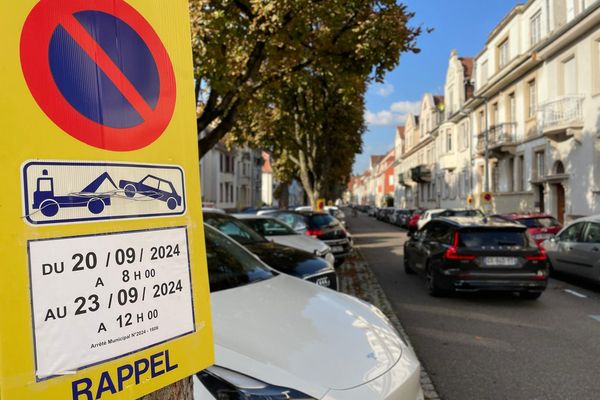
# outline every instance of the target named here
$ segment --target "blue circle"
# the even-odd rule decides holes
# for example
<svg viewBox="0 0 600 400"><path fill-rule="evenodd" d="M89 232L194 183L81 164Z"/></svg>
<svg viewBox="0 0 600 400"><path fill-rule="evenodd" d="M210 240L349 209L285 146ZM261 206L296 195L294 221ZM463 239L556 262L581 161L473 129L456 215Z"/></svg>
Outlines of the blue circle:
<svg viewBox="0 0 600 400"><path fill-rule="evenodd" d="M111 80L60 24L53 33L49 48L49 64L56 85L67 101L80 113L94 122L113 128L132 128L144 122L142 117ZM136 31L120 19L112 15L99 11L82 11L74 14L75 18L91 36L138 92L152 110L156 108L160 94L160 79L156 63L147 45Z"/></svg>

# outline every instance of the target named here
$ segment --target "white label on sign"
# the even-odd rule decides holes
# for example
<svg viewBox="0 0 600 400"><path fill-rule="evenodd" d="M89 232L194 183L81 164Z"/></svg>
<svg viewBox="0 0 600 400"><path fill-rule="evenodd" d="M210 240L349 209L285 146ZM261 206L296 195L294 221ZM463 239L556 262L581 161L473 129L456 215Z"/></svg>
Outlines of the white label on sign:
<svg viewBox="0 0 600 400"><path fill-rule="evenodd" d="M128 354L194 332L195 325L186 227L32 241L28 243L36 366L36 378L42 379L65 374Z"/></svg>
<svg viewBox="0 0 600 400"><path fill-rule="evenodd" d="M24 219L32 225L84 222L130 218L141 218L180 215L186 212L186 205L183 169L177 166L122 163L94 162L44 161L31 161L22 166Z"/></svg>

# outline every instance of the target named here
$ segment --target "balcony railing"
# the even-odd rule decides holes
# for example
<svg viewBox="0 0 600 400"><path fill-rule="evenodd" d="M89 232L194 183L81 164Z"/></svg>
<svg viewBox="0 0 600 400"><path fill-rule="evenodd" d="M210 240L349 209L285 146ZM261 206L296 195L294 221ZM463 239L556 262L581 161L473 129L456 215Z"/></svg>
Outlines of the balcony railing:
<svg viewBox="0 0 600 400"><path fill-rule="evenodd" d="M516 136L516 123L504 123L493 126L489 129L488 144L488 150L499 150L501 151L508 146L512 146L516 144L515 138ZM486 145L485 136L485 132L478 134L477 150L479 154L484 154Z"/></svg>
<svg viewBox="0 0 600 400"><path fill-rule="evenodd" d="M539 120L542 133L552 140L561 141L568 139L577 134L577 131L583 129L583 104L585 96L581 95L576 95L572 96L568 96L557 99L544 104L540 108Z"/></svg>

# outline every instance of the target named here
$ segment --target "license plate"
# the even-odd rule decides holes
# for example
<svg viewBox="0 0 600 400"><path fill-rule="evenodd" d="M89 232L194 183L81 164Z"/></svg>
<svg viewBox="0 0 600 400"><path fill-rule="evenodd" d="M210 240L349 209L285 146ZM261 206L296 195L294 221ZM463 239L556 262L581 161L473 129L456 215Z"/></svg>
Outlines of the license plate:
<svg viewBox="0 0 600 400"><path fill-rule="evenodd" d="M485 265L490 266L513 266L517 265L518 261L519 260L515 257L485 257L484 260Z"/></svg>
<svg viewBox="0 0 600 400"><path fill-rule="evenodd" d="M332 252L335 253L343 252L344 250L343 246L335 246L333 247L332 248Z"/></svg>

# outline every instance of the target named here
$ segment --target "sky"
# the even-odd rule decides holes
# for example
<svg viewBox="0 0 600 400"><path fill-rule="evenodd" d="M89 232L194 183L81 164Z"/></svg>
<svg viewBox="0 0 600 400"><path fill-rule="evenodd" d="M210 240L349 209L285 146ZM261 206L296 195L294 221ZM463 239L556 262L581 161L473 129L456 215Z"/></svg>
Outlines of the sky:
<svg viewBox="0 0 600 400"><path fill-rule="evenodd" d="M450 53L455 48L461 57L474 57L481 51L490 32L515 5L523 1L511 0L402 0L409 10L417 14L411 21L411 26L422 26L424 31L417 43L422 52L418 54L402 54L398 68L387 74L384 84L372 84L367 94L365 117L368 129L363 138L363 153L357 156L353 169L355 174L359 174L368 168L370 155L386 154L393 146L396 125L402 125L408 113L419 113L421 99L424 93L442 94ZM433 32L425 33L426 28L433 28Z"/></svg>

